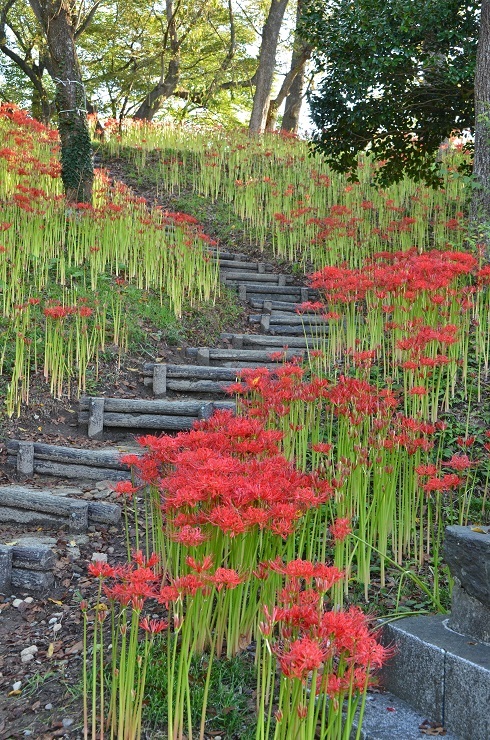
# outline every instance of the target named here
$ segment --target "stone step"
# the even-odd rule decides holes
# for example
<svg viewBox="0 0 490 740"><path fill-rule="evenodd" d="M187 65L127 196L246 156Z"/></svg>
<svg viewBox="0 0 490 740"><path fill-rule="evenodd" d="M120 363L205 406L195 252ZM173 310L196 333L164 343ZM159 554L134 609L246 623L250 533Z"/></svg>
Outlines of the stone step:
<svg viewBox="0 0 490 740"><path fill-rule="evenodd" d="M448 617L444 615L410 617L386 624L383 628L383 642L387 645L394 645L396 653L382 669L381 680L384 687L419 711L443 725L457 737L470 740L489 740L490 730L490 646L459 634L447 628Z"/></svg>
<svg viewBox="0 0 490 740"><path fill-rule="evenodd" d="M422 734L421 730L430 729L432 720L428 715L416 711L406 702L386 690L378 693L368 692L366 700L362 726L359 740L420 740L428 735ZM452 733L446 731L442 734L446 740L463 740ZM435 721L431 733L434 737L439 734L438 730L443 730ZM358 722L354 721L354 729L357 730ZM351 736L352 740L356 737L355 731Z"/></svg>

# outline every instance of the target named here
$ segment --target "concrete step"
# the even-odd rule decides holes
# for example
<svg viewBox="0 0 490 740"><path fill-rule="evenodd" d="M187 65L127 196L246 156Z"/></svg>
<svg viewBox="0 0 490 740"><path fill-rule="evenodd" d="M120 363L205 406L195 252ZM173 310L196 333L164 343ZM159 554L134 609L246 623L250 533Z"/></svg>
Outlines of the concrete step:
<svg viewBox="0 0 490 740"><path fill-rule="evenodd" d="M381 680L384 687L433 720L441 723L457 737L467 740L489 740L490 731L490 646L458 634L447 627L448 617L443 615L410 617L387 624L383 627L383 643L396 647L396 654L387 662L381 673Z"/></svg>
<svg viewBox="0 0 490 740"><path fill-rule="evenodd" d="M389 692L371 693L367 695L360 737L361 740L419 740L427 735L421 733L421 729L427 729L432 721L430 717L413 709L409 704ZM458 736L446 731L443 736L448 740L458 740ZM438 735L438 723L434 722L433 735ZM356 737L355 730L351 735L352 740ZM357 722L354 729L358 727Z"/></svg>

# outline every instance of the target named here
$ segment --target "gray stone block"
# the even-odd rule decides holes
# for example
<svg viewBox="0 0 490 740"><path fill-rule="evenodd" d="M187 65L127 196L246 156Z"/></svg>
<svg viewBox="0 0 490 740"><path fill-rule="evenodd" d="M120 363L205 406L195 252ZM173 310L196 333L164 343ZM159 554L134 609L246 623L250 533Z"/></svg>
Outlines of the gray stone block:
<svg viewBox="0 0 490 740"><path fill-rule="evenodd" d="M380 673L383 686L435 721L440 722L462 740L487 740L490 736L490 718L488 710L490 703L490 646L456 633L448 627L449 619L445 616L411 617L383 626L383 642L397 645L397 653Z"/></svg>
<svg viewBox="0 0 490 740"><path fill-rule="evenodd" d="M444 558L449 567L452 576L457 578L466 593L490 608L490 534L476 531L470 527L456 526L446 527L444 546Z"/></svg>
<svg viewBox="0 0 490 740"><path fill-rule="evenodd" d="M433 721L442 722L444 714L444 673L445 653L443 649L436 645L425 635L417 618L408 618L384 625L381 642L386 646L394 646L395 654L387 661L380 674L380 683L391 692L425 714Z"/></svg>
<svg viewBox="0 0 490 740"><path fill-rule="evenodd" d="M451 612L448 624L450 628L459 633L475 639L482 642L490 643L490 609L478 600L468 594L461 586L459 579L455 578L452 594L451 608Z"/></svg>
<svg viewBox="0 0 490 740"><path fill-rule="evenodd" d="M359 740L419 740L425 736L421 732L420 727L430 719L426 715L415 710L407 703L389 692L367 694L363 720ZM445 740L459 740L453 733L447 732L444 735ZM354 729L351 735L351 740L356 740L356 734L358 725L356 720Z"/></svg>
<svg viewBox="0 0 490 740"><path fill-rule="evenodd" d="M470 644L467 639L457 636L457 643L455 653L447 652L445 667L445 723L459 738L471 740L488 740L490 736L490 647L484 646L480 643Z"/></svg>

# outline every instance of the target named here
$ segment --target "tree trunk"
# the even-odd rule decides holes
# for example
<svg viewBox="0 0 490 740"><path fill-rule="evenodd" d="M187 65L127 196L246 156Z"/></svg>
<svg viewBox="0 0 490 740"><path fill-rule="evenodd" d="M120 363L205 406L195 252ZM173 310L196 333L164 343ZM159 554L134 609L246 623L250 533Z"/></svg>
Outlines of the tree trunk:
<svg viewBox="0 0 490 740"><path fill-rule="evenodd" d="M169 61L167 73L163 81L159 82L148 94L132 117L136 119L151 121L162 105L163 101L171 96L175 91L179 81L180 75L180 68L179 57L177 55Z"/></svg>
<svg viewBox="0 0 490 740"><path fill-rule="evenodd" d="M38 87L34 87L31 100L32 112L32 116L43 123L44 125L48 125L50 122L53 109L46 92L42 86L40 90Z"/></svg>
<svg viewBox="0 0 490 740"><path fill-rule="evenodd" d="M76 51L69 6L67 0L28 0L45 33L50 56L53 79L56 85L56 105L58 113L58 126L61 144L61 153L62 177L67 201L90 203L92 199L93 173L92 150L86 111L86 98Z"/></svg>
<svg viewBox="0 0 490 740"><path fill-rule="evenodd" d="M259 134L265 130L270 101L270 97L276 61L276 54L280 30L288 0L271 0L269 13L263 28L262 39L259 56L259 66L255 76L256 85L251 116L248 131L252 134Z"/></svg>
<svg viewBox="0 0 490 740"><path fill-rule="evenodd" d="M281 128L286 131L294 133L298 133L300 112L302 106L306 63L311 53L311 46L306 40L301 38L299 31L301 24L302 16L305 5L305 0L297 0L296 25L293 51L291 62L291 70L297 67L296 75L293 80L287 95Z"/></svg>
<svg viewBox="0 0 490 740"><path fill-rule="evenodd" d="M480 32L478 43L475 76L475 145L473 172L476 186L473 192L471 207L471 219L474 228L483 234L488 249L490 242L490 0L483 0L481 8Z"/></svg>
<svg viewBox="0 0 490 740"><path fill-rule="evenodd" d="M300 115L303 99L304 86L306 63L311 53L311 45L304 39L302 39L298 31L301 25L302 16L305 5L305 0L298 0L297 5L296 24L294 45L291 63L291 69L299 65L296 75L292 83L286 99L285 108L282 123L282 129L295 134L298 132Z"/></svg>

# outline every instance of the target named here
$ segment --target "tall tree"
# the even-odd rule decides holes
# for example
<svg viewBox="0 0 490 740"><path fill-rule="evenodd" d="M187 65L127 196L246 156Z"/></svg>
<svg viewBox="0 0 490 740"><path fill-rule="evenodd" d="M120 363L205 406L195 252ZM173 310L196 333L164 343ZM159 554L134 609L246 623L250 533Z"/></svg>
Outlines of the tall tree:
<svg viewBox="0 0 490 740"><path fill-rule="evenodd" d="M252 111L249 124L249 131L253 134L261 133L265 130L266 126L276 61L277 48L285 11L289 0L271 0L269 11L262 32L262 39L260 48L258 69L255 75L255 90Z"/></svg>
<svg viewBox="0 0 490 740"><path fill-rule="evenodd" d="M50 58L50 70L56 85L56 102L61 148L62 179L68 202L92 202L93 173L92 150L87 120L85 87L82 78L75 45L75 31L71 13L72 9L68 0L28 0L45 35Z"/></svg>
<svg viewBox="0 0 490 740"><path fill-rule="evenodd" d="M46 85L46 72L49 66L49 57L45 44L42 43L36 21L30 9L21 6L18 0L6 0L0 6L0 51L28 78L31 88L32 115L45 123L49 122L53 109L49 91ZM11 39L12 43L7 40L7 31Z"/></svg>
<svg viewBox="0 0 490 740"><path fill-rule="evenodd" d="M475 146L473 172L475 183L471 207L471 215L475 228L481 227L487 246L490 242L490 0L482 0L479 38L478 42L475 77Z"/></svg>
<svg viewBox="0 0 490 740"><path fill-rule="evenodd" d="M473 89L477 39L479 2L467 0L346 0L309 0L303 17L308 37L315 46L314 56L317 70L322 76L317 93L310 97L312 118L317 127L314 142L334 168L345 172L356 166L358 153L369 147L375 157L386 162L379 172L379 181L384 184L400 179L405 174L434 183L438 183L438 174L434 164L434 153L442 141L454 131L472 127L474 120Z"/></svg>
<svg viewBox="0 0 490 740"><path fill-rule="evenodd" d="M297 0L296 25L293 52L291 62L291 70L297 69L296 74L292 82L286 98L285 107L282 122L282 129L289 132L294 133L298 133L300 114L304 95L305 73L307 61L311 57L312 45L308 40L305 31L305 37L302 36L303 26L302 18L306 7L306 0Z"/></svg>

